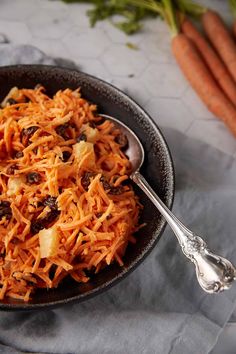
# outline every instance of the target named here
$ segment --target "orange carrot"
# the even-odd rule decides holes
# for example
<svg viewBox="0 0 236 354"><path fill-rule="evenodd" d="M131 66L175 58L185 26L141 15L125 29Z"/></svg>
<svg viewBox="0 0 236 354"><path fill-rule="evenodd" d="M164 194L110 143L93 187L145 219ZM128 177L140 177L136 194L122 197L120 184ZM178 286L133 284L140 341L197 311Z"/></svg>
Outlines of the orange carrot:
<svg viewBox="0 0 236 354"><path fill-rule="evenodd" d="M202 21L204 29L209 39L219 55L225 64L233 78L236 82L236 45L228 29L224 23L220 15L213 11L207 10L202 17Z"/></svg>
<svg viewBox="0 0 236 354"><path fill-rule="evenodd" d="M193 42L201 54L206 63L211 71L217 82L227 96L232 102L232 103L236 104L236 85L234 81L228 71L225 65L222 61L218 55L208 42L188 19L185 19L182 24L181 28L183 33Z"/></svg>
<svg viewBox="0 0 236 354"><path fill-rule="evenodd" d="M234 106L218 86L215 80L194 44L191 41L185 34L176 34L172 40L172 51L182 71L196 92L211 112L220 118L225 123L236 137L236 110Z"/></svg>
<svg viewBox="0 0 236 354"><path fill-rule="evenodd" d="M199 37L196 44L185 34L180 32L180 24L181 18L184 14L197 15L202 15L207 33L215 46L229 71L236 82L236 70L233 69L236 67L236 47L221 18L215 13L202 6L191 1L183 0L179 0L175 2L171 0L162 0L161 5L155 6L156 2L146 4L145 6L163 17L170 29L172 37L172 50L178 64L191 85L210 111L222 120L236 137L236 108L229 98L235 103L235 89L229 81L229 75L223 84L222 81L226 76L225 71L227 72L220 62L214 58L212 69L214 73L217 67L216 80L214 77L202 55L200 47L205 46L205 42L199 41ZM208 53L212 59L213 54L208 47ZM226 95L219 84L225 88ZM226 43L222 43L224 36ZM224 49L218 48L221 44ZM138 4L137 0L131 2ZM221 74L224 77L220 78ZM207 60L211 60L209 57Z"/></svg>

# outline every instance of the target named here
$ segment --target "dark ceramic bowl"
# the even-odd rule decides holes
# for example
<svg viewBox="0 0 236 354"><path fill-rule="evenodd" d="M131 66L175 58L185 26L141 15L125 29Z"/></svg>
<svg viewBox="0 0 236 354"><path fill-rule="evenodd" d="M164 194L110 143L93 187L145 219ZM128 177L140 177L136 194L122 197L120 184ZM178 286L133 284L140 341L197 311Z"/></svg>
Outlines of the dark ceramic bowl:
<svg viewBox="0 0 236 354"><path fill-rule="evenodd" d="M116 117L128 125L137 135L141 141L145 150L145 160L141 172L168 207L172 206L174 191L174 175L171 157L166 143L160 131L145 111L130 98L116 88L107 83L89 75L77 71L56 67L36 65L20 65L18 66L0 67L0 99L2 100L11 88L15 86L22 88L32 88L39 83L45 87L50 96L58 90L68 88L74 89L81 87L82 95L87 99L97 104L100 113L104 113ZM95 276L87 284L79 284L67 278L57 289L36 291L30 303L24 303L11 300L6 300L0 303L0 310L29 310L53 307L75 301L83 301L104 291L121 280L141 263L158 241L165 227L165 222L157 210L149 200L137 187L136 190L144 207L141 217L141 223L145 221L146 225L137 235L137 243L128 247L124 259L124 267L114 264L108 267Z"/></svg>

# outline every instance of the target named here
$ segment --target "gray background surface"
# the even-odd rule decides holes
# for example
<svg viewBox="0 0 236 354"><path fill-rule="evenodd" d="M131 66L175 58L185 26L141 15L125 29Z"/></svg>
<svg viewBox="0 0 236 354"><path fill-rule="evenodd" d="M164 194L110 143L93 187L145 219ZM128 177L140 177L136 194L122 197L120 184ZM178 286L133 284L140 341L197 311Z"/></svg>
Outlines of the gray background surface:
<svg viewBox="0 0 236 354"><path fill-rule="evenodd" d="M126 91L145 107L160 126L173 128L184 133L189 137L195 137L223 151L229 156L236 156L236 143L222 123L213 117L204 107L182 76L172 57L170 50L170 37L164 23L158 20L147 22L142 32L132 37L127 37L107 23L100 23L95 30L90 29L85 13L89 7L83 4L67 5L59 1L39 0L0 0L0 65L4 65L19 62L29 63L34 62L41 62L52 63L52 60L38 51L34 51L29 47L25 47L23 52L17 48L12 53L12 47L21 44L30 44L39 48L50 56L64 58L74 61L79 68L111 82ZM213 353L221 353L226 343L229 349L228 353L234 353L235 325L227 327L218 348ZM231 21L226 1L217 0L201 1L218 9L227 20ZM215 200L211 210L212 218L219 214L220 221L224 219L219 206L215 211L215 205L223 200L228 201L225 192L221 192L220 200ZM210 237L211 245L214 237L213 231L218 234L220 229L211 225L211 217L205 231L205 222L200 230ZM201 206L195 216L195 230L198 231L199 221L204 212ZM223 187L227 188L228 178L226 173L219 173ZM127 42L135 43L139 47L139 51L132 51L125 46ZM15 322L13 327L18 328L22 322L25 326L25 321ZM189 221L189 216L183 213L183 218ZM202 154L198 158L202 163ZM156 289L151 287L153 294ZM226 229L229 234L228 223ZM201 171L204 176L206 171ZM232 210L228 215L232 216ZM177 212L181 213L178 207ZM197 175L200 180L201 175ZM9 347L6 352L10 351Z"/></svg>

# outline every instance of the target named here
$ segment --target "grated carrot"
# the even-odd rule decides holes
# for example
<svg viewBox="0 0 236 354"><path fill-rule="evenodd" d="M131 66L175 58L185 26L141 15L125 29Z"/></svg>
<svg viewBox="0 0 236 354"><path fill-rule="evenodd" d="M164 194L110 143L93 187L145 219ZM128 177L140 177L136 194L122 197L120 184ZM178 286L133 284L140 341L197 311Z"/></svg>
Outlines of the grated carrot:
<svg viewBox="0 0 236 354"><path fill-rule="evenodd" d="M131 170L131 164L115 138L122 133L114 127L113 123L107 120L100 124L100 118L96 111L96 107L81 97L80 89L74 90L67 89L58 91L53 97L49 97L42 86L32 89L23 89L13 88L2 103L0 111L0 207L7 213L0 217L0 301L8 297L27 302L31 299L36 288L48 288L57 287L68 274L77 282L87 282L89 279L85 271L91 269L96 273L113 262L123 265L122 259L128 242L135 242L134 232L139 229L138 222L141 205L131 186L126 182ZM57 241L52 254L41 258L40 230L52 229ZM77 149L82 132L85 135L89 148L84 155L78 155L83 150ZM16 99L16 104L9 105L8 98Z"/></svg>

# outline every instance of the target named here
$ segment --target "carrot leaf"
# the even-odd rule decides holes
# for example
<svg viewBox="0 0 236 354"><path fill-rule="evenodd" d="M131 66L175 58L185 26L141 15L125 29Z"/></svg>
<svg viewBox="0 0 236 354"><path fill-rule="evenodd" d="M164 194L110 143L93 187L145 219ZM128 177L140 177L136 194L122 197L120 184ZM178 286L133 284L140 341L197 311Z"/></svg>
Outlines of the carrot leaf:
<svg viewBox="0 0 236 354"><path fill-rule="evenodd" d="M161 14L161 10L162 8L159 0L61 0L67 3L88 3L92 5L92 8L87 11L91 26L94 27L98 21L109 19L111 20L111 23L122 31L127 34L132 34L138 32L142 27L142 20L151 17L155 17ZM114 19L117 14L122 19L118 21Z"/></svg>
<svg viewBox="0 0 236 354"><path fill-rule="evenodd" d="M126 46L130 49L135 50L139 50L139 47L135 44L130 42L126 42Z"/></svg>

